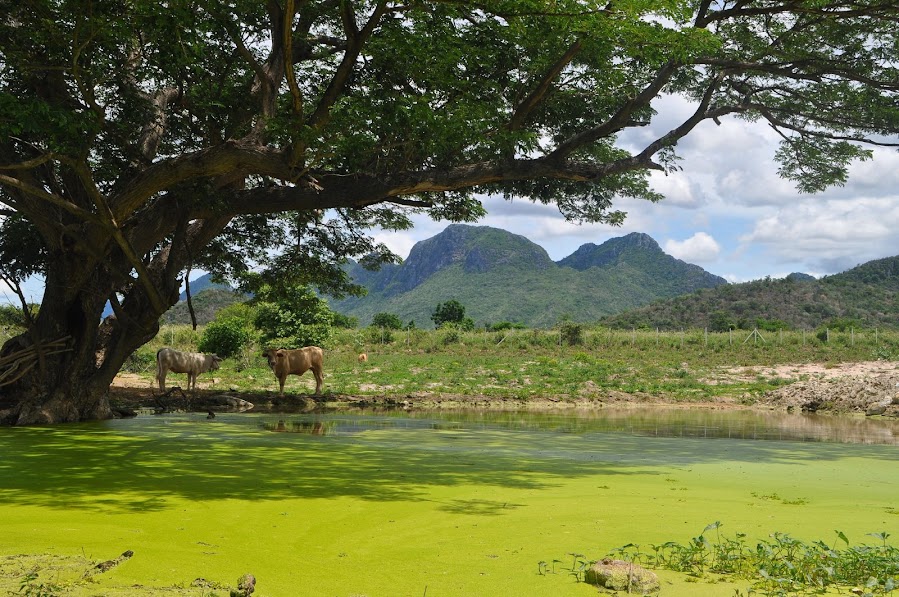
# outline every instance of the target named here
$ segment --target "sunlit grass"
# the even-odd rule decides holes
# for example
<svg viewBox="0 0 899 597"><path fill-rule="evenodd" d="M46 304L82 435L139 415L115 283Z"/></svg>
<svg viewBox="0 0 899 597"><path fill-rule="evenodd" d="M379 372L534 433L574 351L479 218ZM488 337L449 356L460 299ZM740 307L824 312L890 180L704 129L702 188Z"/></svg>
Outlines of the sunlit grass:
<svg viewBox="0 0 899 597"><path fill-rule="evenodd" d="M599 328L585 331L583 343L572 347L560 342L558 330L511 330L500 333L479 331L453 333L454 341L447 342L447 331L393 331L391 343L380 343L378 334L362 330L340 330L325 353L325 389L326 393L396 397L408 394L450 394L526 400L550 396L563 400L601 400L613 391L686 402L730 398L748 404L765 392L799 380L770 370L775 364L816 362L831 366L844 362L871 360L899 352L899 333L881 331L874 333L833 334L827 344L807 333L791 332L769 335L766 341L745 341L734 333L707 334L703 331L668 332L642 331L623 332ZM236 357L228 359L215 374L216 386L240 392L277 391L277 385L257 346L248 346ZM156 351L164 345L194 351L202 330L170 325L164 326L155 340L140 349L127 363L126 370L144 376L150 385L154 372ZM289 393L310 393L314 387L309 373L305 378L290 377L286 388ZM736 367L746 368L740 379L720 372ZM356 357L364 351L370 360L361 364Z"/></svg>

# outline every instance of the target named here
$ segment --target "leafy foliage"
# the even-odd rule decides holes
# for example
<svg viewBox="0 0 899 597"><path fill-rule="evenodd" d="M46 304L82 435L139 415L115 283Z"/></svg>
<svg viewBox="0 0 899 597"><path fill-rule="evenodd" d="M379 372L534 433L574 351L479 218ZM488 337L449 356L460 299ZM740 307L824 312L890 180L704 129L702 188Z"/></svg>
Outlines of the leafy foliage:
<svg viewBox="0 0 899 597"><path fill-rule="evenodd" d="M224 358L232 357L240 352L250 340L250 334L247 329L246 321L236 317L228 317L213 321L205 327L198 347L201 352L208 353L214 353Z"/></svg>
<svg viewBox="0 0 899 597"><path fill-rule="evenodd" d="M899 131L896 6L887 3L627 2L590 10L582 0L421 1L401 3L380 0L210 3L136 1L93 3L0 0L0 164L0 257L14 279L37 270L48 288L33 333L45 342L68 334L73 350L44 364L50 375L24 377L7 390L19 402L98 388L109 382L128 355L151 338L163 313L176 302L181 273L197 266L234 281L255 270L267 285L312 285L334 297L355 297L364 291L340 267L351 257L372 268L398 261L369 231L406 229L414 212L459 222L474 222L499 197L553 204L571 221L619 224L626 215L613 205L616 198L662 199L649 185L649 171L677 169L677 144L704 121L733 117L764 121L780 134L779 171L806 192L844 183L850 165ZM22 417L72 417L74 403L86 413L103 412L97 396L55 401L53 409L31 408ZM652 105L660 95L678 95L696 108L673 125ZM107 301L116 303L123 322L101 337L83 323L98 320ZM626 145L618 136L659 119L668 132L659 137L631 135ZM296 330L279 309L264 308L273 326Z"/></svg>
<svg viewBox="0 0 899 597"><path fill-rule="evenodd" d="M310 287L301 285L283 284L276 288L264 283L254 286L255 297L252 302L254 309L253 324L260 331L263 344L287 348L297 348L310 345L326 347L330 345L332 335L333 313L328 306L327 302L317 296Z"/></svg>
<svg viewBox="0 0 899 597"><path fill-rule="evenodd" d="M431 318L437 327L447 324L461 324L465 318L465 307L458 300L452 299L436 305Z"/></svg>
<svg viewBox="0 0 899 597"><path fill-rule="evenodd" d="M751 594L770 595L819 595L837 589L850 588L851 592L871 596L892 594L899 584L899 548L888 544L889 532L869 533L879 542L873 545L864 544L852 546L844 533L838 531L831 545L821 540L808 543L796 539L785 533L775 532L769 540L762 540L752 547L741 532L733 538L720 535L721 522L716 522L707 526L702 533L685 544L670 542L652 546L652 553L641 553L638 546L631 544L612 551L615 556L654 567L679 571L701 578L711 574L724 574L751 581ZM713 538L706 535L711 531L715 531ZM864 587L864 592L858 591L858 587Z"/></svg>
<svg viewBox="0 0 899 597"><path fill-rule="evenodd" d="M776 280L768 278L751 282L722 286L658 302L600 319L601 323L618 328L659 328L663 329L702 328L718 331L725 325L741 329L759 328L763 330L827 328L842 331L867 327L898 327L899 321L899 256L869 262L842 273L822 278L801 281L792 277Z"/></svg>
<svg viewBox="0 0 899 597"><path fill-rule="evenodd" d="M397 315L392 313L381 312L375 314L372 319L371 326L395 330L399 330L403 328L402 320Z"/></svg>

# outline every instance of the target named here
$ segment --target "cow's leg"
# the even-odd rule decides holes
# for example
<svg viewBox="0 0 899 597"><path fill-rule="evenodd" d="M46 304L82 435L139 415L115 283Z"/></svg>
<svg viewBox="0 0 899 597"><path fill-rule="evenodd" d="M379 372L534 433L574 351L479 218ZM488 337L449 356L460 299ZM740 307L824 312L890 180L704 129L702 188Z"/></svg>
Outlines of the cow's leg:
<svg viewBox="0 0 899 597"><path fill-rule="evenodd" d="M283 397L284 395L284 387L286 379L286 375L279 377L280 390L279 391L279 397Z"/></svg>
<svg viewBox="0 0 899 597"><path fill-rule="evenodd" d="M312 371L316 381L316 386L315 395L321 395L323 387L323 374L321 368L313 368Z"/></svg>
<svg viewBox="0 0 899 597"><path fill-rule="evenodd" d="M167 374L167 369L159 369L157 376L159 391L164 394L165 391L165 386Z"/></svg>

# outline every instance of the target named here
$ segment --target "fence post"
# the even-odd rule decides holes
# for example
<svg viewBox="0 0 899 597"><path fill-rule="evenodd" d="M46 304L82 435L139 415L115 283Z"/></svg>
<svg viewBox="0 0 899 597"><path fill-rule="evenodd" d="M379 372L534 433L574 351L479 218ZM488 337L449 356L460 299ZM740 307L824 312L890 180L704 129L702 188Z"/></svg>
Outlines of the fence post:
<svg viewBox="0 0 899 597"><path fill-rule="evenodd" d="M708 329L707 326L704 330L704 346L708 347Z"/></svg>

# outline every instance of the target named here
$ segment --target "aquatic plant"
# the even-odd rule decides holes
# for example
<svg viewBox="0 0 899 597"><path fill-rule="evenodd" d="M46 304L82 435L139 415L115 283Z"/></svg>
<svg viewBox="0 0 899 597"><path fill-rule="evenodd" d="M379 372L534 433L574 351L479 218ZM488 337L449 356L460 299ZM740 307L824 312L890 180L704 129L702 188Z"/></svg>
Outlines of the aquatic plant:
<svg viewBox="0 0 899 597"><path fill-rule="evenodd" d="M748 543L745 534L737 533L734 538L722 537L719 530L723 523L717 521L705 527L702 533L685 544L671 541L652 547L652 553L642 553L638 545L630 544L612 550L610 554L635 563L641 561L646 566L677 571L699 578L714 574L751 581L746 595L816 595L835 589L847 588L855 594L871 597L892 594L899 585L899 548L888 544L889 533L884 532L868 534L879 540L879 544L851 546L848 537L841 531L835 531L837 536L832 546L820 540L808 543L779 532L773 533L769 539L759 541L753 546ZM706 536L711 530L716 532L712 539ZM846 546L842 549L837 548L840 541Z"/></svg>
<svg viewBox="0 0 899 597"><path fill-rule="evenodd" d="M18 593L27 597L55 597L61 594L62 587L53 583L47 582L39 582L39 575L37 570L31 570L21 579Z"/></svg>

